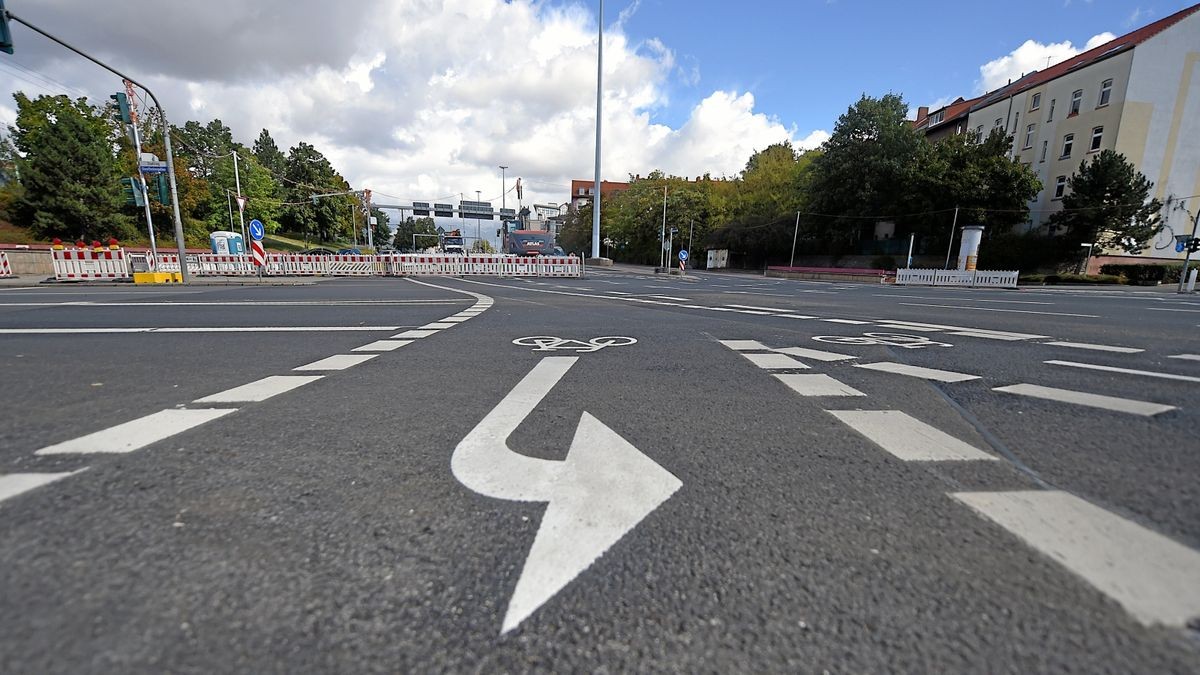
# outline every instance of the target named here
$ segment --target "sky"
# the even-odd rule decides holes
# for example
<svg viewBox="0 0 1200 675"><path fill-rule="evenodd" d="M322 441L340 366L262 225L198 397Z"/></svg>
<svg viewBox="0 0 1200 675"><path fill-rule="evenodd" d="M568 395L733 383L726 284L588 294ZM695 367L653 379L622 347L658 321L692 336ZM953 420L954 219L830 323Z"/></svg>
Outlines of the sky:
<svg viewBox="0 0 1200 675"><path fill-rule="evenodd" d="M568 202L570 179L591 179L594 173L597 22L598 0L171 0L149 4L127 0L7 0L9 11L126 72L155 91L173 124L220 118L246 146L266 127L284 150L303 140L317 146L356 188L372 188L377 202L453 201L476 198L515 206L514 178L523 177L524 205ZM659 170L679 176L737 176L752 153L785 139L804 149L820 146L841 114L862 95L902 94L913 110L981 93L1191 5L1185 0L1018 0L938 6L875 0L609 0L605 3L603 174L610 181ZM85 95L97 103L122 87L117 78L20 25L12 25L15 55L0 55L0 123L12 124L16 109L8 93ZM508 165L504 187L499 165Z"/></svg>

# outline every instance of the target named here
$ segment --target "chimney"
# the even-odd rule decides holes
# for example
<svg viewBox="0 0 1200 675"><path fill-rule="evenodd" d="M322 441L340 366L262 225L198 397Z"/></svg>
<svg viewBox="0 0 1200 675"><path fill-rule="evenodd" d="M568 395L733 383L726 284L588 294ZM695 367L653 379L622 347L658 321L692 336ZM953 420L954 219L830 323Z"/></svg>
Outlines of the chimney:
<svg viewBox="0 0 1200 675"><path fill-rule="evenodd" d="M918 109L917 119L918 121L928 116L929 108L926 106L920 106Z"/></svg>

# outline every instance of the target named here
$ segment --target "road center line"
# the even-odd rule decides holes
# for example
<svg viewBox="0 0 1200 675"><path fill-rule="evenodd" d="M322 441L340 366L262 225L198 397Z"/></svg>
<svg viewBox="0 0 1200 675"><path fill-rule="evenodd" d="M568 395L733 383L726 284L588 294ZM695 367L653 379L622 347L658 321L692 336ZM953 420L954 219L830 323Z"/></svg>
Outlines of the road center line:
<svg viewBox="0 0 1200 675"><path fill-rule="evenodd" d="M0 334L16 335L97 334L158 333L248 333L271 332L384 332L400 329L404 326L256 326L252 327L141 327L131 328L109 327L85 328L22 328L0 329Z"/></svg>
<svg viewBox="0 0 1200 675"><path fill-rule="evenodd" d="M1100 315L1081 314L1077 314L1061 312L1048 312L995 308L974 307L968 306L957 306L923 303L896 303L900 305L909 306L943 308L961 310L967 310L1025 314L1091 318L1100 318Z"/></svg>
<svg viewBox="0 0 1200 675"><path fill-rule="evenodd" d="M235 408L218 409L167 409L99 431L57 444L45 447L36 451L37 455L110 453L128 453L192 428L235 412Z"/></svg>

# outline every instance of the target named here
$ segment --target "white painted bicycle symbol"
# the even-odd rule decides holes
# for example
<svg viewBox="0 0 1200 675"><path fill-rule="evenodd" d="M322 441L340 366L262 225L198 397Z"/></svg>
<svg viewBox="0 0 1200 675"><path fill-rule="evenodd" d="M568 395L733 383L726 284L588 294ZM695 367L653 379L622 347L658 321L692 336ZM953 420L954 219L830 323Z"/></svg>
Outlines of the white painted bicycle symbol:
<svg viewBox="0 0 1200 675"><path fill-rule="evenodd" d="M586 353L595 352L607 347L632 345L637 342L636 338L620 336L606 336L593 338L589 340L579 340L563 338L552 336L529 336L516 339L512 341L514 345L536 347L531 351L538 352L563 351L573 351L577 353Z"/></svg>
<svg viewBox="0 0 1200 675"><path fill-rule="evenodd" d="M912 349L917 349L927 347L952 347L953 345L934 341L922 336L918 336L899 334L877 333L866 333L861 336L818 336L811 338L816 341L833 344L848 345L880 345Z"/></svg>

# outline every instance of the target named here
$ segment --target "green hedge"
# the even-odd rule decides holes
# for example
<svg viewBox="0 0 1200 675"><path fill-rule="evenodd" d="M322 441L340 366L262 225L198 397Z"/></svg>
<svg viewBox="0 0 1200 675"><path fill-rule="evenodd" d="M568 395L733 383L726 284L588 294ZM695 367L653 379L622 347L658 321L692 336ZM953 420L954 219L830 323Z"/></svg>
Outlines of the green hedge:
<svg viewBox="0 0 1200 675"><path fill-rule="evenodd" d="M1084 275L1063 273L1065 274L1037 274L1023 275L1019 277L1019 283L1051 285L1060 283L1069 284L1119 284L1123 283L1122 277L1114 275Z"/></svg>
<svg viewBox="0 0 1200 675"><path fill-rule="evenodd" d="M1155 285L1164 281L1168 269L1166 265L1144 264L1107 264L1100 267L1100 274L1120 276L1125 278L1130 284L1141 285Z"/></svg>

